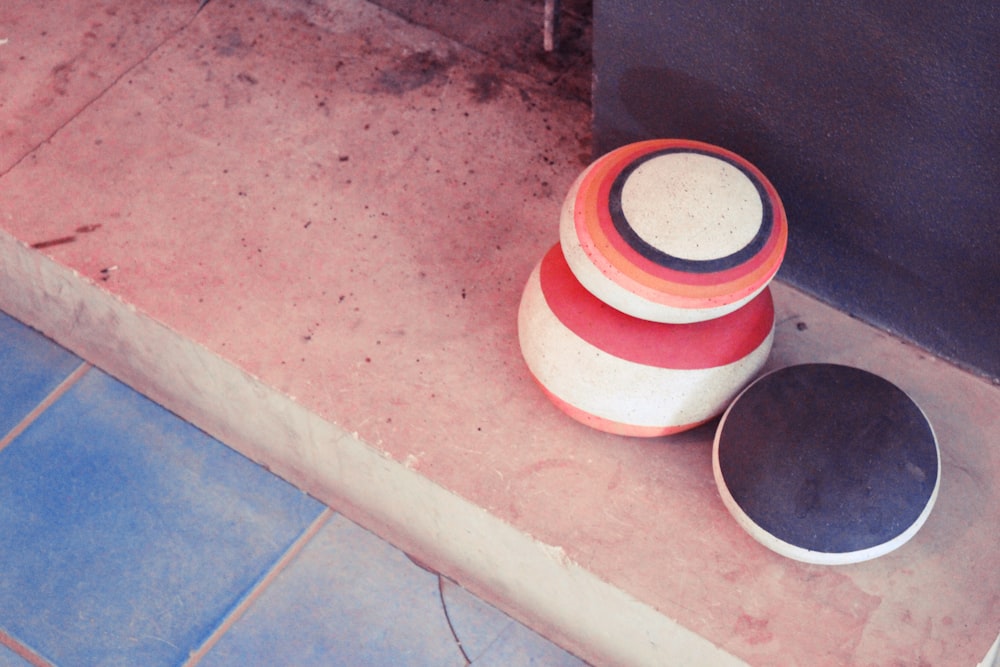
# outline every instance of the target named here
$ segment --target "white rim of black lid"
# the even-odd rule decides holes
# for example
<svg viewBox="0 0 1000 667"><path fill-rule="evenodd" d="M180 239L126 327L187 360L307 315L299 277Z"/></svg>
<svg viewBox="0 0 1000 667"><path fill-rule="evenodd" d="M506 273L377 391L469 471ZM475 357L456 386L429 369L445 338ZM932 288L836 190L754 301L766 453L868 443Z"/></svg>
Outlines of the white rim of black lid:
<svg viewBox="0 0 1000 667"><path fill-rule="evenodd" d="M939 445L931 423L921 407L905 392L894 384L875 373L854 367L837 364L799 364L774 370L759 377L738 394L720 418L713 444L713 472L718 490L725 506L740 526L759 543L780 555L805 563L825 565L842 565L864 562L887 554L906 544L922 528L933 509L940 489L941 477L941 457ZM759 525L740 505L731 492L722 472L719 450L724 429L731 414L743 397L765 379L789 369L803 366L837 366L873 376L900 392L921 415L929 431L935 450L936 473L933 487L921 512L905 529L890 539L866 548L841 551L823 551L807 548L784 540Z"/></svg>

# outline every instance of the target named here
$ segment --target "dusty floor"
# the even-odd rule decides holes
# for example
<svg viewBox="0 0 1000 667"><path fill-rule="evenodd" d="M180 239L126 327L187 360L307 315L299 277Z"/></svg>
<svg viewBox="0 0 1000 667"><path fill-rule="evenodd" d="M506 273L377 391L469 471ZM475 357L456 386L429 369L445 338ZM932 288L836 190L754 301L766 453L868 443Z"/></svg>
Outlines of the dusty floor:
<svg viewBox="0 0 1000 667"><path fill-rule="evenodd" d="M0 67L9 86L0 91L0 281L0 308L29 323L595 663L657 664L669 659L751 663L976 664L986 653L1000 628L1000 482L1000 390L778 284L775 293L780 318L770 367L805 361L836 361L877 371L909 392L928 414L941 441L944 477L937 507L918 537L898 551L869 563L833 569L790 562L759 547L728 516L713 485L710 456L711 425L668 440L627 440L589 431L554 411L530 380L517 350L515 315L522 287L533 265L557 238L557 211L569 184L590 158L589 113L577 65L558 56L502 60L495 33L529 35L521 19L541 4L512 3L509 33L497 10L487 14L482 37L419 27L400 16L433 24L417 3L379 6L359 0L226 2L213 0L196 16L191 3L14 2L0 10Z"/></svg>

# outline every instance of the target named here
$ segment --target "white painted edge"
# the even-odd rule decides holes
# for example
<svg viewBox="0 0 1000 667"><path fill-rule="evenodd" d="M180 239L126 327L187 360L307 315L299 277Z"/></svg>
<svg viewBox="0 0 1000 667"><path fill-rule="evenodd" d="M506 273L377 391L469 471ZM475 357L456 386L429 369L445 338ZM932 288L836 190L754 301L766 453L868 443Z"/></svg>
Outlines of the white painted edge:
<svg viewBox="0 0 1000 667"><path fill-rule="evenodd" d="M85 278L0 230L0 308L252 459L387 539L594 664L653 666L684 664L714 666L743 665L742 661L572 561L561 546L545 544L410 469L336 425L325 420L204 347L188 339Z"/></svg>

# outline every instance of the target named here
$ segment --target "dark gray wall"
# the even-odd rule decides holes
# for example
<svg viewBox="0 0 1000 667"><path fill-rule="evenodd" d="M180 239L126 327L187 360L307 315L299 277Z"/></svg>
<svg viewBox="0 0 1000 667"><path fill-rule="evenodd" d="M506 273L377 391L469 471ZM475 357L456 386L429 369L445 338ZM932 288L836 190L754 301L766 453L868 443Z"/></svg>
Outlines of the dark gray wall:
<svg viewBox="0 0 1000 667"><path fill-rule="evenodd" d="M594 0L594 129L597 154L645 137L685 137L722 145L746 157L769 176L785 203L790 227L789 251L779 276L838 307L996 380L1000 373L1000 2L901 0L822 2L782 0L762 4L713 0Z"/></svg>

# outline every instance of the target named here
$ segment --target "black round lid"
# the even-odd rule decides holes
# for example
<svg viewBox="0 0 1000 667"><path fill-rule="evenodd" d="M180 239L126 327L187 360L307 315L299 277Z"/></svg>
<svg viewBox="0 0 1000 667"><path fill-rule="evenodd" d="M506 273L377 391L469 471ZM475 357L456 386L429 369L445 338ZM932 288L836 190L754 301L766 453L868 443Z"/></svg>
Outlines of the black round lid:
<svg viewBox="0 0 1000 667"><path fill-rule="evenodd" d="M904 544L920 529L933 507L940 481L940 454L933 430L920 408L901 389L875 374L847 366L815 363L787 367L762 376L739 395L720 420L714 444L713 467L720 494L731 514L757 541L780 554L804 562L827 564L855 563L880 556Z"/></svg>

